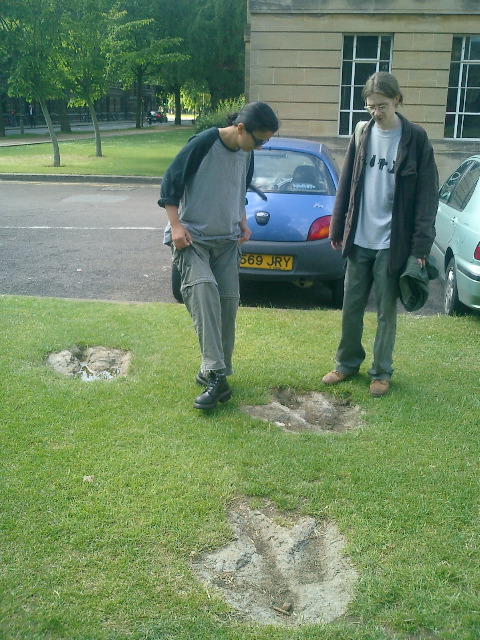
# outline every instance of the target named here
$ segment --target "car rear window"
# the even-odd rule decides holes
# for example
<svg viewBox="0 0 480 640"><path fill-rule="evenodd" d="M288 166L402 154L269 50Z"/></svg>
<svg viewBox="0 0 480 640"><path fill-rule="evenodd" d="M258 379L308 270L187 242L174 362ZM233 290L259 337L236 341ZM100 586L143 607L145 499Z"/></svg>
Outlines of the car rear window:
<svg viewBox="0 0 480 640"><path fill-rule="evenodd" d="M335 186L327 166L320 158L306 153L290 151L262 149L255 151L255 169L253 179L254 186L264 192L328 195L335 196Z"/></svg>

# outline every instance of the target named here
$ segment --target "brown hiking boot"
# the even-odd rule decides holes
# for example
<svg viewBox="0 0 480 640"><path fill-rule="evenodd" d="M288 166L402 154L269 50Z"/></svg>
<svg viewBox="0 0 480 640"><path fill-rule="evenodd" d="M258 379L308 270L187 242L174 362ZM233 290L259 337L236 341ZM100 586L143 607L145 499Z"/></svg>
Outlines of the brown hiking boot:
<svg viewBox="0 0 480 640"><path fill-rule="evenodd" d="M329 385L334 385L343 381L350 377L349 374L345 374L336 370L334 370L326 374L322 379L322 383Z"/></svg>
<svg viewBox="0 0 480 640"><path fill-rule="evenodd" d="M383 379L374 379L370 385L370 393L372 396L379 397L387 394L390 390L390 384L389 380Z"/></svg>

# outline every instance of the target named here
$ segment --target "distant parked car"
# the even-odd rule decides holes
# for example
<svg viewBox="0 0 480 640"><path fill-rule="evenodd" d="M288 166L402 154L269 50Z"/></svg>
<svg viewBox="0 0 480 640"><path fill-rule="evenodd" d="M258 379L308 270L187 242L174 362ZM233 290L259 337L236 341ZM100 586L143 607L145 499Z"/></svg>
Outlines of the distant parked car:
<svg viewBox="0 0 480 640"><path fill-rule="evenodd" d="M155 123L161 123L168 122L168 118L166 114L166 113L159 111L151 111L147 113L147 121L149 125Z"/></svg>
<svg viewBox="0 0 480 640"><path fill-rule="evenodd" d="M287 282L303 288L311 287L321 282L327 285L332 293L332 306L340 309L343 303L344 263L340 251L333 251L328 237L331 217L338 181L339 169L326 144L306 140L274 137L255 152L255 168L251 193L248 193L247 218L252 234L250 241L242 245L242 256L240 270L240 280Z"/></svg>
<svg viewBox="0 0 480 640"><path fill-rule="evenodd" d="M462 312L467 308L480 309L480 155L474 155L463 162L447 179L440 188L439 197L440 201L436 218L436 236L431 253L439 269L441 278L444 282L444 312L449 315Z"/></svg>

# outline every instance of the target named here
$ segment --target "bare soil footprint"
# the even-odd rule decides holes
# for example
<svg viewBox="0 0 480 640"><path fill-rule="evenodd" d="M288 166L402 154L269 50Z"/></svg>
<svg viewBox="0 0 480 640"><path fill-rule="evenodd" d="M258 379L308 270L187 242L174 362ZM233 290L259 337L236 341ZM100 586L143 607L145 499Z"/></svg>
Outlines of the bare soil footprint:
<svg viewBox="0 0 480 640"><path fill-rule="evenodd" d="M100 379L107 380L127 375L131 358L131 354L117 349L112 349L102 346L89 347L82 349L75 345L68 350L64 350L58 353L52 353L47 357L46 364L55 371L63 376L71 378L78 377L85 381L91 381Z"/></svg>
<svg viewBox="0 0 480 640"><path fill-rule="evenodd" d="M361 410L347 401L330 396L324 393L312 392L302 395L291 389L277 389L273 391L274 399L267 405L245 406L241 409L253 417L273 423L282 428L283 431L291 433L312 432L344 432L358 428L361 424Z"/></svg>
<svg viewBox="0 0 480 640"><path fill-rule="evenodd" d="M334 523L327 520L317 521L313 518L281 514L265 501L261 508L251 508L246 498L238 498L230 507L229 520L234 536L233 542L220 549L203 554L195 559L192 567L194 572L207 589L215 592L236 611L240 619L252 620L257 623L294 627L304 624L329 623L345 613L353 597L358 575L348 558L344 554L345 541Z"/></svg>

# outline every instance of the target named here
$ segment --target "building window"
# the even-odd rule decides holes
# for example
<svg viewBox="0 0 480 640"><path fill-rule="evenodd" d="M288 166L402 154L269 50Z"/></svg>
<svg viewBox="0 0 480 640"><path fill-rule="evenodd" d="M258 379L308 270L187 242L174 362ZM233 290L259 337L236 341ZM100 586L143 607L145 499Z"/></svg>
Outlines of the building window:
<svg viewBox="0 0 480 640"><path fill-rule="evenodd" d="M445 138L464 139L480 139L480 36L454 36L453 41L448 91L444 133Z"/></svg>
<svg viewBox="0 0 480 640"><path fill-rule="evenodd" d="M368 120L369 118L364 109L364 101L362 95L362 89L370 75L378 71L385 71L390 72L391 66L392 36L382 35L358 35L344 37L340 105L339 126L339 135L348 136L352 134L356 124L360 120Z"/></svg>

